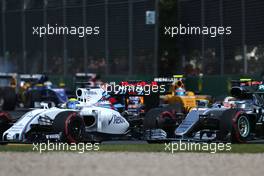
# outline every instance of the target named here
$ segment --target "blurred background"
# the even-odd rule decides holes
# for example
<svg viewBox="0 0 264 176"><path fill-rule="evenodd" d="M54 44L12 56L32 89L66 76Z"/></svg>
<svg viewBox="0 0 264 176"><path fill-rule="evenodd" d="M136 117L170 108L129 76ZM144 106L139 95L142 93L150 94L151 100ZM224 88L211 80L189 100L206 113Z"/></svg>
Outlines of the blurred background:
<svg viewBox="0 0 264 176"><path fill-rule="evenodd" d="M66 78L78 72L93 72L99 74L106 79L126 79L130 78L147 79L156 76L170 76L174 74L183 74L190 78L190 84L195 89L202 89L195 83L205 79L203 88L211 85L208 91L213 90L212 85L224 83L235 77L247 76L261 78L264 70L264 0L258 0L135 0L12 0L1 0L0 7L1 11L0 24L0 72L37 73L47 73L55 77ZM187 35L170 38L164 34L164 26L177 26L180 24L194 26L232 26L232 34L227 36L220 36L213 38L203 35ZM32 34L32 26L44 26L48 24L62 26L100 26L100 35L87 36L83 38L72 35L64 35L40 37Z"/></svg>
<svg viewBox="0 0 264 176"><path fill-rule="evenodd" d="M95 72L99 74L148 74L153 75L155 71L153 59L154 55L155 35L155 24L147 24L145 18L147 11L153 11L155 8L155 1L151 0L69 0L1 0L1 36L0 40L1 56L1 63L7 71L11 71L27 73L34 73L43 72L53 74L71 75L77 72ZM41 26L46 26L47 24L55 26L100 26L100 34L96 36L92 35L81 38L76 35L53 35L40 38L32 33L32 27Z"/></svg>

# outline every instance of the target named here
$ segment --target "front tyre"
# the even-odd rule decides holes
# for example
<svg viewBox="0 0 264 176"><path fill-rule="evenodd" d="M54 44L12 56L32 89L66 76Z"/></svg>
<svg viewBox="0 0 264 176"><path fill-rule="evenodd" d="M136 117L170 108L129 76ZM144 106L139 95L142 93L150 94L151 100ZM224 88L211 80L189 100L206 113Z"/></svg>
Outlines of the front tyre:
<svg viewBox="0 0 264 176"><path fill-rule="evenodd" d="M55 118L53 122L53 125L54 131L62 134L61 139L63 142L72 143L78 143L82 141L83 141L85 126L83 119L78 113L74 112L60 112Z"/></svg>
<svg viewBox="0 0 264 176"><path fill-rule="evenodd" d="M236 139L239 139L238 142L241 141L245 141L249 138L250 134L250 123L248 117L245 115L240 115L239 117L238 115L237 121L234 123L236 123L234 127L235 133L234 135L237 135L233 137Z"/></svg>
<svg viewBox="0 0 264 176"><path fill-rule="evenodd" d="M230 109L225 112L224 112L222 117L220 121L220 134L222 139L229 134L229 139L234 143L244 143L248 141L250 137L251 126L250 123L249 116L243 111L239 109Z"/></svg>

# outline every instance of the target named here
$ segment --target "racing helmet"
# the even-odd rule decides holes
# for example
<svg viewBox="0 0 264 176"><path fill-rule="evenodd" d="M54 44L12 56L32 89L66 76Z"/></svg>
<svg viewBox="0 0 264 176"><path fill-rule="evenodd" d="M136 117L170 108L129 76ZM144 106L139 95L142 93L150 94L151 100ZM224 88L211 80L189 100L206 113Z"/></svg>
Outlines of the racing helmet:
<svg viewBox="0 0 264 176"><path fill-rule="evenodd" d="M80 103L76 98L70 98L66 104L66 107L69 109L77 109L77 104L81 104Z"/></svg>
<svg viewBox="0 0 264 176"><path fill-rule="evenodd" d="M237 100L233 97L229 96L225 98L223 102L223 106L227 108L230 108L235 107L235 100Z"/></svg>
<svg viewBox="0 0 264 176"><path fill-rule="evenodd" d="M186 91L184 88L180 87L179 87L175 90L175 94L178 96L184 96Z"/></svg>

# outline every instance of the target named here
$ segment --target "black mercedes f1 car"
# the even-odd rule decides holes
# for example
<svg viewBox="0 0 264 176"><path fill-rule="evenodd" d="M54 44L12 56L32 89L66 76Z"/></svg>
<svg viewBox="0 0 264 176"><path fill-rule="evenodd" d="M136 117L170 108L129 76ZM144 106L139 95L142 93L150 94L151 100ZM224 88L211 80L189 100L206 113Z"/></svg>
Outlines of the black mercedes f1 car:
<svg viewBox="0 0 264 176"><path fill-rule="evenodd" d="M166 132L174 131L173 136L170 135L166 140L184 140L207 141L220 141L238 143L242 143L258 139L264 139L264 86L262 82L252 81L241 82L237 85L233 86L231 90L231 97L226 97L222 104L215 104L211 107L207 108L193 108L184 118L181 114L174 113L172 118L168 116L163 118L172 121L166 126L158 126ZM172 112L171 110L167 112L156 113L157 118L162 115L167 114L171 116ZM148 139L151 140L160 140L158 139ZM174 120L174 125L171 124Z"/></svg>

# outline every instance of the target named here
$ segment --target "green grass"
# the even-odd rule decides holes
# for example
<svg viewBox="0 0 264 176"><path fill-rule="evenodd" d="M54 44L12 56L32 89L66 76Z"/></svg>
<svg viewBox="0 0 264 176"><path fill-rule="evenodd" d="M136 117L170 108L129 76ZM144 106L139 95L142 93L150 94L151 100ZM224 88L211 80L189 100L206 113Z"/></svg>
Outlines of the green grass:
<svg viewBox="0 0 264 176"><path fill-rule="evenodd" d="M231 152L234 153L264 153L264 144L234 144L233 143Z"/></svg>
<svg viewBox="0 0 264 176"><path fill-rule="evenodd" d="M31 152L33 147L32 146L31 144L24 144L26 145L22 144L24 145L16 144L12 145L14 144L10 145L0 145L0 152Z"/></svg>
<svg viewBox="0 0 264 176"><path fill-rule="evenodd" d="M172 153L170 149L165 151L165 144L107 144L103 145L99 145L100 149L97 151L93 151L96 152L157 152ZM218 151L215 153L264 153L264 144L233 144L231 145L232 149L229 151ZM16 144L12 144L10 145L1 145L0 148L0 152L39 152L37 151L33 151L33 145L29 144L25 145ZM210 153L210 151L209 150L205 151L197 151L191 150L193 151L183 151L186 152L195 152L199 153L201 152L206 153ZM175 150L174 153L180 152Z"/></svg>

